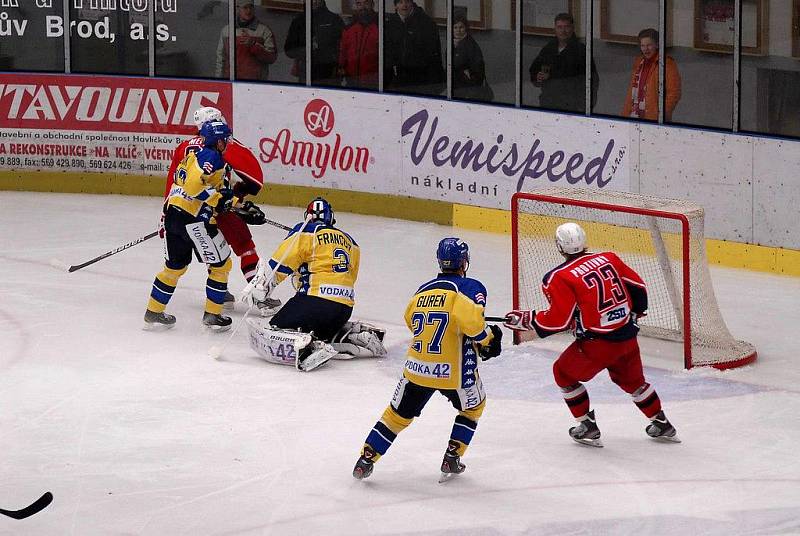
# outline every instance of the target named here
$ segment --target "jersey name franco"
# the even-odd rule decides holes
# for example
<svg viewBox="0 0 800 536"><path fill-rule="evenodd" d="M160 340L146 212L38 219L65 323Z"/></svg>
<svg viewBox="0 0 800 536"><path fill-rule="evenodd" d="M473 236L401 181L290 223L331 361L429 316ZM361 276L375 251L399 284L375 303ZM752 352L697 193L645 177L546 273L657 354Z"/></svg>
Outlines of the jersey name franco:
<svg viewBox="0 0 800 536"><path fill-rule="evenodd" d="M354 287L358 274L360 259L360 247L350 235L334 227L325 225L322 221L309 222L303 230L299 238L292 243L293 236L300 231L303 223L297 224L278 248L269 262L271 268L278 266L278 259L286 257L276 271L276 281L279 283L292 274L297 273L299 278L296 284L299 293L326 299L352 307L355 299Z"/></svg>
<svg viewBox="0 0 800 536"><path fill-rule="evenodd" d="M490 335L484 320L484 309L486 301L486 290L483 284L476 280L449 273L440 274L437 278L422 285L411 299L405 311L405 321L412 333L413 338L407 354L404 376L416 384L437 389L466 389L476 384L478 376L478 357L474 342L485 342Z"/></svg>
<svg viewBox="0 0 800 536"><path fill-rule="evenodd" d="M169 195L168 204L179 208L193 216L197 216L204 202L214 208L222 195L217 191L224 186L224 162L219 152L206 148L196 153L190 151L181 162L175 173L174 182Z"/></svg>
<svg viewBox="0 0 800 536"><path fill-rule="evenodd" d="M637 273L612 252L600 252L583 255L564 263L544 276L542 289L550 304L549 310L536 312L534 324L541 337L566 329L575 318L576 337L628 340L638 331L630 313L640 314L647 310L647 295L645 283Z"/></svg>

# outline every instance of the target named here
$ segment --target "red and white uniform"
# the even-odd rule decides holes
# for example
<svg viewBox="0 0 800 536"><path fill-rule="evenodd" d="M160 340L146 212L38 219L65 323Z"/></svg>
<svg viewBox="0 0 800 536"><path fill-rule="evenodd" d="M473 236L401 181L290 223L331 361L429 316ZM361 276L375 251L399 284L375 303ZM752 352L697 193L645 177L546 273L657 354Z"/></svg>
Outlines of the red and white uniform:
<svg viewBox="0 0 800 536"><path fill-rule="evenodd" d="M612 252L585 253L564 263L547 274L543 279L542 289L550 304L549 310L536 312L532 324L538 335L542 337L573 328L577 339L565 349L553 365L554 377L573 416L579 418L589 412L589 397L582 383L591 379L602 370L607 369L611 380L632 396L637 406L650 419L661 410L661 402L654 389L645 381L637 339L638 328L633 315L640 316L647 311L647 294L645 284L640 276Z"/></svg>
<svg viewBox="0 0 800 536"><path fill-rule="evenodd" d="M565 263L550 272L543 278L542 289L551 306L548 310L536 312L534 326L541 337L573 328L576 332L578 338L603 338L611 340L624 340L634 337L638 330L632 322L631 313L642 314L647 310L647 296L645 283L637 273L612 252L586 253Z"/></svg>

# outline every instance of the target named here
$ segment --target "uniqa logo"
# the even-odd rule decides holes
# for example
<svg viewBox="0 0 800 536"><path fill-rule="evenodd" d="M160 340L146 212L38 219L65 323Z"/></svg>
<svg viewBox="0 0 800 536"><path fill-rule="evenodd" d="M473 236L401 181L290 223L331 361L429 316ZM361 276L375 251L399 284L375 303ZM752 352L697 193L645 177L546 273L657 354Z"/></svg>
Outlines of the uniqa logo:
<svg viewBox="0 0 800 536"><path fill-rule="evenodd" d="M274 138L264 137L259 141L260 160L266 164L278 159L282 165L312 168L311 175L319 180L324 177L328 169L337 170L344 172L351 171L358 173L366 173L371 160L368 148L343 144L340 133L334 134L333 143L318 141L308 141L293 139L290 129L284 127ZM323 99L313 99L306 106L303 113L303 122L309 133L317 138L324 138L333 132L335 117L332 106Z"/></svg>

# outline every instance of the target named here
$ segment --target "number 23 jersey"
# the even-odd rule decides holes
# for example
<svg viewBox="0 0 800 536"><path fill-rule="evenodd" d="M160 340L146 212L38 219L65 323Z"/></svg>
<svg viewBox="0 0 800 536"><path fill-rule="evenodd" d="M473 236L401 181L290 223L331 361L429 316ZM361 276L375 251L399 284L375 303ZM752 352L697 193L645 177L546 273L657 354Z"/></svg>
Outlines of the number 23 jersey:
<svg viewBox="0 0 800 536"><path fill-rule="evenodd" d="M491 340L491 332L487 330L484 318L484 309L486 301L486 288L479 281L454 274L440 274L437 278L422 285L410 301L405 312L405 322L414 335L407 354L404 376L416 384L437 389L454 389L469 388L476 383L478 357L473 343L486 344Z"/></svg>
<svg viewBox="0 0 800 536"><path fill-rule="evenodd" d="M575 328L577 336L596 337L611 339L626 339L634 336L638 330L631 320L631 313L641 314L647 310L647 295L645 283L637 273L612 252L586 253L564 263L543 277L542 289L550 305L549 310L536 312L535 326L541 337L569 329L573 319L577 320Z"/></svg>

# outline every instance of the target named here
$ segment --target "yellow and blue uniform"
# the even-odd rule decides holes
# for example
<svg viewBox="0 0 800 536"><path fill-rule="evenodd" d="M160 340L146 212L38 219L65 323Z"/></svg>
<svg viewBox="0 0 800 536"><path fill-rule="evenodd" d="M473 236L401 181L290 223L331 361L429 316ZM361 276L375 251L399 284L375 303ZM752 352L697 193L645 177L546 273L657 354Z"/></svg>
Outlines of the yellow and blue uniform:
<svg viewBox="0 0 800 536"><path fill-rule="evenodd" d="M352 308L355 300L355 284L358 274L360 259L360 249L357 243L348 233L319 221L312 221L303 227L304 223L297 224L276 250L269 261L269 265L273 270L277 267L275 275L277 284L293 274L298 274L297 293L313 296L345 305ZM299 238L294 236L300 232Z"/></svg>
<svg viewBox="0 0 800 536"><path fill-rule="evenodd" d="M225 172L225 164L220 152L207 148L197 152L189 152L176 169L173 185L169 193L168 206L174 206L195 217L199 214L204 204L215 208L221 197L219 190L224 186Z"/></svg>

